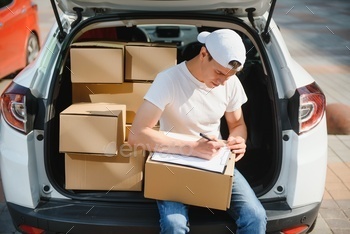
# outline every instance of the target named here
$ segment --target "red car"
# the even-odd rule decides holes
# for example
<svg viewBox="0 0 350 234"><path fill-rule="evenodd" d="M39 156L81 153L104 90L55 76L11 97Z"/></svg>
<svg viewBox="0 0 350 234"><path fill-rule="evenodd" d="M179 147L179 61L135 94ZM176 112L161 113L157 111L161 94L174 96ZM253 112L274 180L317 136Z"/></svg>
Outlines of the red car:
<svg viewBox="0 0 350 234"><path fill-rule="evenodd" d="M39 31L37 9L37 5L30 0L1 0L0 3L0 78L2 78L14 74L23 68L35 59L38 54L40 46L39 37Z"/></svg>

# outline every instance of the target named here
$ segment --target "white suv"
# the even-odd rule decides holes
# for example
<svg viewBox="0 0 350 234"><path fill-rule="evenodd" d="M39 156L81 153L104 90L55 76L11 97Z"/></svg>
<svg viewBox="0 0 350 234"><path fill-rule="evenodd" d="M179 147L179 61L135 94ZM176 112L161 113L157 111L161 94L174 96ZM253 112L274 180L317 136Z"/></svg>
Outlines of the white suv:
<svg viewBox="0 0 350 234"><path fill-rule="evenodd" d="M239 33L245 43L247 51L247 61L239 77L249 99L243 109L248 130L247 151L245 157L236 165L248 180L268 213L267 233L305 233L311 231L315 223L324 192L327 161L327 136L325 116L325 97L313 78L291 58L279 30L272 17L276 0L254 0L250 1L236 0L208 0L162 1L140 0L106 1L88 0L55 0L62 11L59 15L55 1L51 0L57 21L50 32L38 58L18 75L1 96L0 145L0 161L2 181L7 205L15 225L19 230L29 233L113 233L159 233L158 210L154 200L144 198L143 190L135 191L88 189L70 189L66 187L65 154L59 151L60 113L74 102L74 89L71 50L78 42L107 42L160 44L177 48L177 63L191 58L199 47L196 37L201 30L212 31L219 28L230 28ZM190 212L191 233L228 233L235 228L233 222L224 211L211 211L205 208L193 207ZM91 93L99 94L98 84L92 84ZM223 137L227 131L223 120L221 129ZM123 84L133 84L140 81L130 79ZM87 95L79 101L91 101ZM153 60L153 54L148 54L149 60ZM126 101L133 99L132 94ZM135 100L140 97L135 93ZM117 99L117 103L124 103Z"/></svg>

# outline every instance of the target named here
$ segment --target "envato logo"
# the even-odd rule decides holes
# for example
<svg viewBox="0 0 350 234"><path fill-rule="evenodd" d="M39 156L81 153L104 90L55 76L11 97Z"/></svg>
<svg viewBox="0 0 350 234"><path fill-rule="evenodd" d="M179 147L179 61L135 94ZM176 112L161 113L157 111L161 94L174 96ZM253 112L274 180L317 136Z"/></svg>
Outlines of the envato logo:
<svg viewBox="0 0 350 234"><path fill-rule="evenodd" d="M131 145L127 143L123 143L119 148L118 152L118 156L127 157L147 156L149 152L155 151L157 152L166 152L163 155L165 158L168 154L167 152L177 152L177 154L184 155L192 155L193 151L193 148L189 145L177 145L174 141L173 144L169 145L157 144L153 147L149 144L143 144L143 143Z"/></svg>

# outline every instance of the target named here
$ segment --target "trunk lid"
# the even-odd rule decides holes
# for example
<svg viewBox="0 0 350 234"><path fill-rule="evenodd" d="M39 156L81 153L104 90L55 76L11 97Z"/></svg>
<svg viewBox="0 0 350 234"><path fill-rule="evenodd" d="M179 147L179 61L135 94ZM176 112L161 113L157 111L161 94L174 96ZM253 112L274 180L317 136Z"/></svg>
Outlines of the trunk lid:
<svg viewBox="0 0 350 234"><path fill-rule="evenodd" d="M243 16L247 16L247 9L254 8L254 16L261 16L270 8L270 0L249 0L251 1L243 0L205 0L207 1L199 0L107 0L103 1L95 0L56 0L59 7L65 14L73 15L77 14L74 8L81 8L83 16L90 16L95 14L96 10L104 10L101 12L132 11L202 11L215 10L230 9L233 14L237 17Z"/></svg>

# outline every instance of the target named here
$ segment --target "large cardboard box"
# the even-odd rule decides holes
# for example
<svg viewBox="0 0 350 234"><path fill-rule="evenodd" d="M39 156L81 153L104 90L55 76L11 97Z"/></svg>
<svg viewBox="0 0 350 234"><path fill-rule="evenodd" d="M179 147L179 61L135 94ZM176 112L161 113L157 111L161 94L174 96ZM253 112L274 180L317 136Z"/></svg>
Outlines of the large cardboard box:
<svg viewBox="0 0 350 234"><path fill-rule="evenodd" d="M186 204L210 208L222 210L227 210L230 206L234 167L234 158L232 155L229 159L225 170L223 174L219 173L211 172L190 167L154 161L151 160L149 155L145 165L145 181L144 196L148 198L181 202Z"/></svg>
<svg viewBox="0 0 350 234"><path fill-rule="evenodd" d="M108 103L80 103L78 104L73 104L60 113L60 123L59 146L60 152L82 153L95 154L113 155L117 154L119 147L123 144L125 136L124 135L125 125L123 119L123 110L125 110L125 105L120 105Z"/></svg>
<svg viewBox="0 0 350 234"><path fill-rule="evenodd" d="M111 157L107 157L103 155L95 155L79 154L65 153L65 163L66 189L87 190L104 190L109 191L113 190L124 191L140 191L142 190L144 170L144 164L146 156L144 150L130 150L131 146L124 148L131 151L126 153L126 151L122 152L116 156Z"/></svg>
<svg viewBox="0 0 350 234"><path fill-rule="evenodd" d="M119 43L111 42L82 42L73 44L70 50L71 62L71 79L72 83L122 83L124 80L124 45Z"/></svg>
<svg viewBox="0 0 350 234"><path fill-rule="evenodd" d="M141 83L130 83L126 82L122 84L73 84L72 89L72 102L74 103L87 102L98 103L102 102L122 104L126 105L126 123L132 123L138 109L142 103L145 95L152 84L147 82Z"/></svg>
<svg viewBox="0 0 350 234"><path fill-rule="evenodd" d="M154 79L158 73L168 68L177 64L177 48L172 46L168 47L162 46L155 44L145 44L127 44L125 47L125 79L128 80L154 80Z"/></svg>

